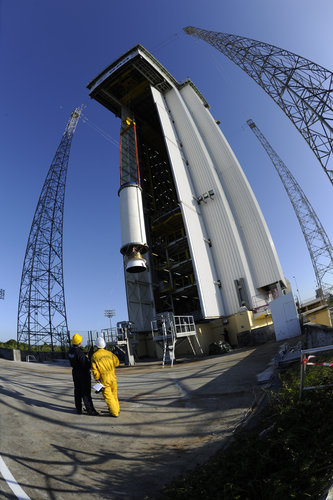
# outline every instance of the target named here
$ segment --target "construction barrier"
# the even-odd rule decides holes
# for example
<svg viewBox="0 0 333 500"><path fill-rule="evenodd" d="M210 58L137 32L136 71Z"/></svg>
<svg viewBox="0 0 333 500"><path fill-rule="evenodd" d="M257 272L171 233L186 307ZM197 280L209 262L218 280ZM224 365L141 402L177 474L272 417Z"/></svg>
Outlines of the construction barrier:
<svg viewBox="0 0 333 500"><path fill-rule="evenodd" d="M304 387L305 371L306 373L306 366L311 366L315 365L320 366L325 366L329 367L333 366L333 363L327 362L318 362L314 361L317 353L322 352L333 350L333 345L328 345L330 346L319 347L305 350L301 350L301 361L300 359L301 364L300 387L300 400L302 396L304 390L318 389L316 388L329 387L327 386L311 386Z"/></svg>

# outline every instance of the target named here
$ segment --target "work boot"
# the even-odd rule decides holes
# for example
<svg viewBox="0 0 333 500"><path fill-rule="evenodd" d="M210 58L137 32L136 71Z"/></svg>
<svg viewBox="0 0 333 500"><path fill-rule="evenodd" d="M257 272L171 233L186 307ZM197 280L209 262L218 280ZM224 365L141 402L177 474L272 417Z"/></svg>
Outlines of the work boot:
<svg viewBox="0 0 333 500"><path fill-rule="evenodd" d="M99 412L94 409L86 412L88 413L86 414L93 416L98 416L99 414Z"/></svg>

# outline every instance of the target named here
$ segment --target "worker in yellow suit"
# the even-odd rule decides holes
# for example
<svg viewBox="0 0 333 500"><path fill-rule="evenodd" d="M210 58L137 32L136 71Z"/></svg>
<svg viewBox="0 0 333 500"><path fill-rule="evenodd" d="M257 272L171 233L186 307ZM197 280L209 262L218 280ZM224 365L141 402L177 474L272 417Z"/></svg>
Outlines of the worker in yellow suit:
<svg viewBox="0 0 333 500"><path fill-rule="evenodd" d="M91 367L94 378L104 386L103 393L104 399L113 417L118 417L119 413L119 403L117 395L117 381L115 369L119 364L119 358L110 351L105 350L106 343L102 337L98 337L95 343L98 349L92 356L91 361Z"/></svg>

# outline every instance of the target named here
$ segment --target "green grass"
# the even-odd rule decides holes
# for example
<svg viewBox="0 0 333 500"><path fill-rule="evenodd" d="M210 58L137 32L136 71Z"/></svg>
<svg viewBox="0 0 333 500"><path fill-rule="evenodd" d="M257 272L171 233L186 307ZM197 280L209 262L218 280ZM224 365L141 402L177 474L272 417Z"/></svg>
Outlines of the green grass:
<svg viewBox="0 0 333 500"><path fill-rule="evenodd" d="M302 400L299 399L300 366L295 366L280 374L281 386L280 391L268 393L269 403L260 416L256 427L251 430L244 428L237 432L227 448L218 453L202 466L198 466L189 474L179 478L165 487L157 498L166 500L191 499L224 499L256 500L317 499L322 495L333 481L333 388L318 389L305 391ZM333 367L307 367L305 386L333 384Z"/></svg>

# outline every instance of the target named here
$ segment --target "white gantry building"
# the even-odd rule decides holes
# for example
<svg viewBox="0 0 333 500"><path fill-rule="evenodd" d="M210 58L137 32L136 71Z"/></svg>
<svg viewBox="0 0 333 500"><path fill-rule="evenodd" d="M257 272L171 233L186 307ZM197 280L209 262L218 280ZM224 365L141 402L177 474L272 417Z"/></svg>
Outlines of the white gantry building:
<svg viewBox="0 0 333 500"><path fill-rule="evenodd" d="M119 58L89 83L90 96L108 109L121 119L121 179L119 191L122 229L121 250L123 254L129 319L139 332L150 332L152 319L163 312L193 316L201 334L200 340L205 348L227 328L230 340L234 343L238 332L260 326L260 321L269 301L280 295L286 283L272 239L260 208L242 169L216 121L210 113L208 103L190 79L179 84L162 65L142 46L138 45Z"/></svg>

